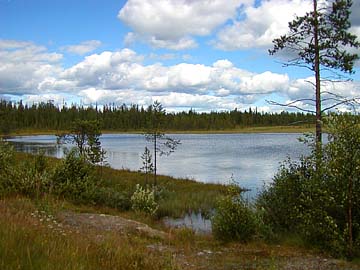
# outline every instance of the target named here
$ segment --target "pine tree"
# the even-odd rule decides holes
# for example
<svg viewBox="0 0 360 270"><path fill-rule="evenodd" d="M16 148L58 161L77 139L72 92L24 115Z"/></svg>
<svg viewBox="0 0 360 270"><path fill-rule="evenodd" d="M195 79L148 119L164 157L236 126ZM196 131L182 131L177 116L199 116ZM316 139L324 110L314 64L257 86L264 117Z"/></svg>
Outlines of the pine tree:
<svg viewBox="0 0 360 270"><path fill-rule="evenodd" d="M360 44L357 40L356 35L352 34L348 31L351 26L349 19L350 11L352 4L352 0L339 0L323 1L320 6L317 0L313 0L313 11L307 13L303 16L295 18L289 25L289 33L273 40L274 46L269 52L272 55L282 50L284 50L292 54L296 54L296 57L285 63L285 66L290 66L305 67L313 72L315 79L315 100L303 99L297 101L315 101L316 127L316 141L320 144L322 131L321 116L323 112L336 106L351 101L333 94L330 98L335 102L329 107L322 110L321 73L323 69L332 70L338 70L344 73L352 74L354 63L360 57L355 53L349 52L348 48L359 48ZM295 102L280 105L298 108Z"/></svg>

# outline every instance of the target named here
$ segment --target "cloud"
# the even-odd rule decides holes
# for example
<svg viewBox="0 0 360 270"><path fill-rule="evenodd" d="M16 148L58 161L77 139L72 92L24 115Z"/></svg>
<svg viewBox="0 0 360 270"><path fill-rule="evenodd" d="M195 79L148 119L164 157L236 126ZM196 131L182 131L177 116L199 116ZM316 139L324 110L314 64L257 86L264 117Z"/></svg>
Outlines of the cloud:
<svg viewBox="0 0 360 270"><path fill-rule="evenodd" d="M144 58L128 48L117 52L105 52L88 56L83 61L64 71L61 75L62 85L67 81L72 82L78 88L93 88L106 90L127 89L134 91L144 91L156 93L163 93L172 92L204 95L209 94L222 97L234 95L255 94L260 94L269 93L286 89L289 83L289 79L287 75L266 72L259 74L240 69L236 67L228 60L219 60L211 65L181 63L170 66L165 66L159 63L149 65L145 65L140 61Z"/></svg>
<svg viewBox="0 0 360 270"><path fill-rule="evenodd" d="M221 0L194 1L186 0L161 0L157 1L145 0L129 0L118 13L118 18L132 28L133 32L128 33L125 39L125 44L129 45L133 42L138 41L145 42L156 48L166 48L174 50L182 50L199 46L193 37L200 36L209 36L217 32L216 39L211 42L216 48L224 50L233 50L253 48L267 48L271 47L273 39L288 32L288 23L294 19L296 15L301 16L312 10L312 0L262 0L257 6L253 0L229 0L225 3ZM360 4L354 0L350 19L354 28L360 26ZM325 1L319 1L319 5L328 3Z"/></svg>
<svg viewBox="0 0 360 270"><path fill-rule="evenodd" d="M141 39L158 48L165 48L178 50L196 47L196 43L191 36L206 36L210 34L218 27L222 25L228 20L236 16L236 10L241 6L251 4L253 0L227 0L225 5L223 0L209 0L203 1L181 0L160 0L156 1L148 0L129 0L118 13L118 18L133 29L134 33L129 34L126 38L126 42L130 42L136 39Z"/></svg>
<svg viewBox="0 0 360 270"><path fill-rule="evenodd" d="M62 55L48 51L46 47L40 46L30 42L7 41L0 41L0 95L18 95L31 102L38 100L44 101L49 100L61 101L62 97L69 101L76 100L81 100L86 104L97 102L99 105L108 103L150 105L155 99L163 102L166 107L176 111L182 108L196 108L202 111L247 108L253 104L275 93L280 94L286 99L293 100L300 98L312 98L314 94L313 87L306 81L314 78L291 80L287 74L281 74L268 71L257 73L251 72L237 67L230 61L226 59L221 59L209 65L201 64L180 63L168 66L160 63L147 64L143 61L145 57L128 48L117 51L106 51L84 57L82 61L66 69L61 66ZM348 97L359 95L359 82L349 82L344 84L330 85L323 89ZM175 55L164 55L165 59L171 58ZM160 54L153 57L161 57Z"/></svg>
<svg viewBox="0 0 360 270"><path fill-rule="evenodd" d="M96 40L87 40L89 41L84 41L79 44L75 45L70 45L62 47L61 49L74 54L83 55L93 51L99 47L100 47L102 43L100 41Z"/></svg>
<svg viewBox="0 0 360 270"><path fill-rule="evenodd" d="M85 60L67 69L61 74L60 79L69 80L75 82L77 86L102 86L111 88L112 82L117 82L121 86L121 81L125 82L127 74L132 66L135 67L137 62L143 61L143 56L138 56L135 52L129 49L125 49L115 52L105 51L100 54L95 54L85 57Z"/></svg>
<svg viewBox="0 0 360 270"><path fill-rule="evenodd" d="M46 94L34 94L26 95L22 96L22 102L30 104L43 102L45 103L50 101L54 103L55 104L63 104L64 100L64 94L56 93L48 93Z"/></svg>
<svg viewBox="0 0 360 270"><path fill-rule="evenodd" d="M357 81L342 81L333 82L327 81L329 82L322 82L321 89L322 109L330 108L329 107L342 101L349 100L355 98L360 99L360 83ZM315 90L313 85L314 81L314 77L307 77L309 78L298 79L291 82L288 89L284 92L289 99L285 103L297 101L296 105L301 108L304 108L311 111L315 111ZM341 111L352 109L346 104L342 104L336 108L340 108Z"/></svg>
<svg viewBox="0 0 360 270"><path fill-rule="evenodd" d="M353 4L351 10L350 19L352 26L360 26L360 1L353 1Z"/></svg>
<svg viewBox="0 0 360 270"><path fill-rule="evenodd" d="M288 22L293 20L295 14L301 16L311 9L311 1L307 0L262 0L260 7L248 6L240 10L239 19L228 25L218 32L216 40L212 42L217 48L225 50L232 50L245 49L257 47L266 48L270 47L273 39L278 37L283 34L287 33L288 27Z"/></svg>
<svg viewBox="0 0 360 270"><path fill-rule="evenodd" d="M0 40L0 92L7 94L18 94L35 93L38 89L40 84L45 80L52 78L56 79L62 69L60 63L62 59L62 54L48 52L47 48L42 46L37 45L31 42L18 41L12 40Z"/></svg>
<svg viewBox="0 0 360 270"><path fill-rule="evenodd" d="M234 99L217 97L209 95L204 95L181 93L171 93L164 96L153 97L157 100L162 103L165 107L176 108L194 108L201 111L209 111L216 107L218 111L228 110L232 110L237 107L243 107L243 105L234 101Z"/></svg>
<svg viewBox="0 0 360 270"><path fill-rule="evenodd" d="M242 81L240 85L243 92L250 93L258 93L256 94L265 93L269 93L277 91L283 91L288 89L289 81L289 77L285 74L276 74L269 71L248 77L245 77Z"/></svg>
<svg viewBox="0 0 360 270"><path fill-rule="evenodd" d="M124 39L124 42L126 46L130 46L137 41L149 44L150 45L155 48L161 49L162 48L173 50L178 50L176 51L187 49L196 48L198 45L195 40L189 37L182 37L178 39L173 40L161 39L157 38L156 36L142 35L131 32L128 32Z"/></svg>

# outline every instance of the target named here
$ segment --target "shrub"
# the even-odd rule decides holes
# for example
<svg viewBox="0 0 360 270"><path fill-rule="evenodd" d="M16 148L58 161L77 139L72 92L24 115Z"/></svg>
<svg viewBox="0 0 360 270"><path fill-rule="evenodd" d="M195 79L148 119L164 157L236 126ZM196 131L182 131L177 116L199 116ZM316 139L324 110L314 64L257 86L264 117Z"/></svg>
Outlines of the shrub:
<svg viewBox="0 0 360 270"><path fill-rule="evenodd" d="M12 147L6 142L2 139L0 137L0 195L4 195L10 192L14 191L14 189L13 176L15 172L14 155L14 151Z"/></svg>
<svg viewBox="0 0 360 270"><path fill-rule="evenodd" d="M132 208L135 212L136 211L144 212L153 216L155 215L158 208L158 204L155 199L155 193L154 189L151 189L147 187L145 189L138 184L136 185L136 189L135 191L131 197Z"/></svg>
<svg viewBox="0 0 360 270"><path fill-rule="evenodd" d="M245 202L242 198L240 194L233 192L236 191L233 185L230 185L229 190L229 194L220 199L217 204L214 215L211 220L212 224L212 230L215 237L220 240L227 241L233 240L237 241L246 242L252 239L256 232L255 227L256 229L255 217L253 212L250 208L249 204Z"/></svg>
<svg viewBox="0 0 360 270"><path fill-rule="evenodd" d="M56 194L76 201L80 201L91 198L93 196L91 194L95 192L97 185L94 173L94 167L86 161L84 157L77 154L76 150L72 150L62 161L57 168L56 168L52 178L53 179L52 183L51 192Z"/></svg>
<svg viewBox="0 0 360 270"><path fill-rule="evenodd" d="M114 208L121 210L128 210L131 208L131 204L130 197L126 192L119 192L111 188L103 187L99 187L94 190L90 193L83 196L84 197L88 198L88 200L94 203L94 204L106 206Z"/></svg>
<svg viewBox="0 0 360 270"><path fill-rule="evenodd" d="M264 219L277 231L281 230L299 234L305 241L337 256L352 256L360 253L357 241L360 236L360 170L360 135L359 116L345 115L330 116L327 120L327 129L329 133L329 142L320 148L316 147L314 143L309 144L312 154L302 159L300 163L290 161L280 169L274 180L260 195L256 205L265 210Z"/></svg>

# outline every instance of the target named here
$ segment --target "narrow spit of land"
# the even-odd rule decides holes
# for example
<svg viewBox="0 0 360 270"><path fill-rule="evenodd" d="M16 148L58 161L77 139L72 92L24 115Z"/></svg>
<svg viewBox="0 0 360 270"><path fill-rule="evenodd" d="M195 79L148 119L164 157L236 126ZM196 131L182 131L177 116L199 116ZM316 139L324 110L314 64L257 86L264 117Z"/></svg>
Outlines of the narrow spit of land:
<svg viewBox="0 0 360 270"><path fill-rule="evenodd" d="M217 134L256 133L300 133L313 132L315 131L314 127L306 126L262 126L260 127L247 127L232 129L210 130L185 130L181 131L177 130L165 130L164 133L175 134ZM67 131L65 130L33 129L20 129L11 132L7 136L13 136L36 135L52 135L62 133ZM137 133L141 134L145 131L137 130L129 130L125 131L121 130L102 130L103 134L120 134L122 133L137 134Z"/></svg>

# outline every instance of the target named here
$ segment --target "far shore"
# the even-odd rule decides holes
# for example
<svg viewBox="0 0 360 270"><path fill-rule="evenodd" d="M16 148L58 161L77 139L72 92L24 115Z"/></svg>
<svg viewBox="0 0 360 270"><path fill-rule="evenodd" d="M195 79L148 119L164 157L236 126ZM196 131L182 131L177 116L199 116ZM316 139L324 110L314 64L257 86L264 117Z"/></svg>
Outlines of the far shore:
<svg viewBox="0 0 360 270"><path fill-rule="evenodd" d="M183 131L179 130L165 130L161 132L171 134L239 134L262 133L299 133L314 132L316 128L308 126L264 126L262 127L241 127L233 129L215 130L187 130ZM15 136L38 135L53 135L57 134L66 133L66 130L60 130L26 129L22 129L10 133L5 136ZM147 131L135 130L126 130L128 131L120 130L102 130L102 134L142 134Z"/></svg>

